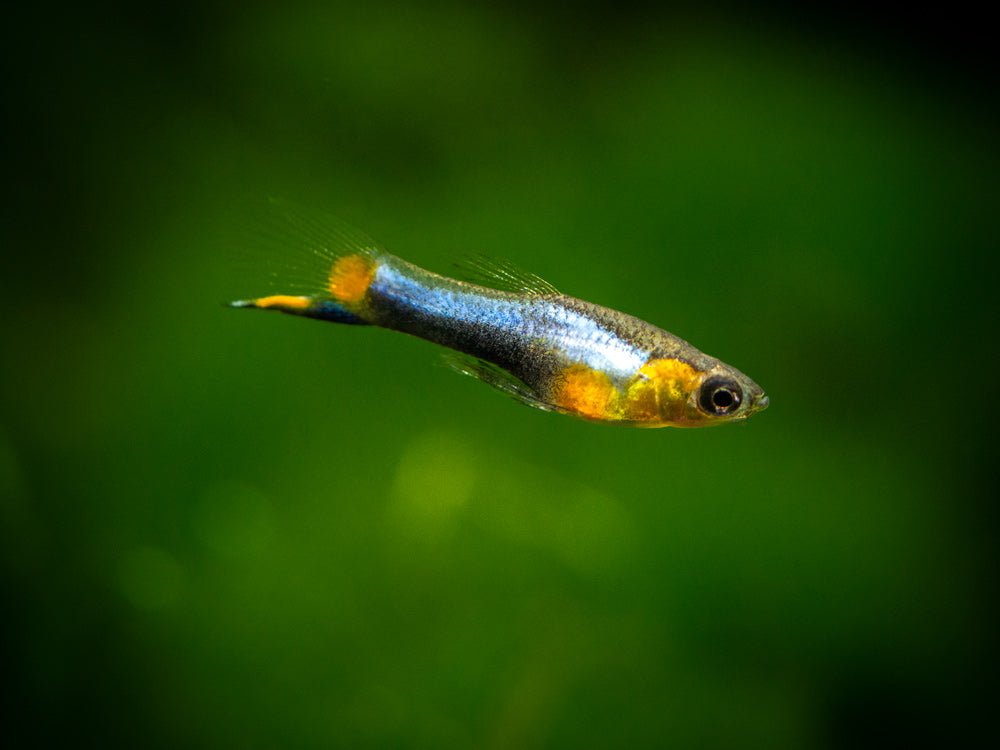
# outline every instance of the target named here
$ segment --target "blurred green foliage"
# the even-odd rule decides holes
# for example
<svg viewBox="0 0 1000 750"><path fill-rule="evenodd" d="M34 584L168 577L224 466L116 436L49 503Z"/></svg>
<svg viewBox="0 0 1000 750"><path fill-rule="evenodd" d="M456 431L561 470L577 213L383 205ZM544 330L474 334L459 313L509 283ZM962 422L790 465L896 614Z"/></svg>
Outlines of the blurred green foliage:
<svg viewBox="0 0 1000 750"><path fill-rule="evenodd" d="M122 7L20 11L7 25L9 187L4 216L0 500L9 734L18 746L241 747L881 747L984 737L995 721L996 516L992 474L997 259L996 109L959 67L942 69L906 47L818 30L823 24L746 14L464 3L208 3L162 11ZM437 366L434 347L400 335L224 309L221 301L266 291L238 272L220 240L244 199L274 194L337 213L407 259L446 273L451 257L474 250L509 257L574 295L630 312L669 329L746 372L767 390L773 406L743 426L699 431L610 429L526 409Z"/></svg>

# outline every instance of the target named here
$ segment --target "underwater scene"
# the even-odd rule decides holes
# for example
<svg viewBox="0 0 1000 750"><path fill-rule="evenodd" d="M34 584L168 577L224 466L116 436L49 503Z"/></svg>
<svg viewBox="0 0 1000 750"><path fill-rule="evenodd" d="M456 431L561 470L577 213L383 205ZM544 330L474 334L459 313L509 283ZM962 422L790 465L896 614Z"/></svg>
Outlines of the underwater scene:
<svg viewBox="0 0 1000 750"><path fill-rule="evenodd" d="M891 20L842 8L823 15L774 4L705 8L457 2L293 3L206 2L162 11L120 3L15 10L4 31L8 91L0 344L0 521L10 747L285 748L865 748L982 745L997 737L997 515L993 407L997 399L997 102L975 18ZM286 205L295 206L292 232L279 228Z"/></svg>

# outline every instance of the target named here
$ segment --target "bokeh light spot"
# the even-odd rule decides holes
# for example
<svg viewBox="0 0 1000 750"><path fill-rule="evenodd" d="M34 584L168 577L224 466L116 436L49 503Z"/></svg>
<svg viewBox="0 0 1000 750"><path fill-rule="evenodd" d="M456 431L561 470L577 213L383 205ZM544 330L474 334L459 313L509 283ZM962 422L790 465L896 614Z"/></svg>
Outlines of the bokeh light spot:
<svg viewBox="0 0 1000 750"><path fill-rule="evenodd" d="M478 473L475 456L470 447L457 436L445 433L431 432L419 436L407 447L399 463L393 489L393 511L399 520L414 527L417 532L439 530L449 523L471 496L476 484Z"/></svg>

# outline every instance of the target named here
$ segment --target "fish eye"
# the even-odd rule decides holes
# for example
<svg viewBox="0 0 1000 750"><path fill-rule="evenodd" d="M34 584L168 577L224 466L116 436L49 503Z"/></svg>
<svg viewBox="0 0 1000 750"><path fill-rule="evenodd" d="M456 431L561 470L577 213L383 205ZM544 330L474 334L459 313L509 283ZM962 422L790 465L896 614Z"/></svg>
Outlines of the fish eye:
<svg viewBox="0 0 1000 750"><path fill-rule="evenodd" d="M717 378L709 381L702 386L699 398L699 405L705 413L717 416L726 416L731 414L739 408L742 400L742 390L738 384L731 380L723 378Z"/></svg>

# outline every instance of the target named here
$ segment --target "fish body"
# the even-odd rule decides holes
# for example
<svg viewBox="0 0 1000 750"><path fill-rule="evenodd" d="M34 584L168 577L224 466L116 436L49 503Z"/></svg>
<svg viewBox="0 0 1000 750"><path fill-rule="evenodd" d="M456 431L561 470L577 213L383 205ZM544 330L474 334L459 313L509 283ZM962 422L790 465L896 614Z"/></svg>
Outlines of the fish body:
<svg viewBox="0 0 1000 750"><path fill-rule="evenodd" d="M322 231L309 233L308 254L317 271L312 294L278 295L230 303L236 307L267 309L334 322L376 326L410 334L454 350L448 361L454 369L489 383L527 405L598 422L648 427L709 425L744 419L769 405L763 390L741 372L703 353L679 337L628 314L562 294L547 283L508 264L477 263L477 268L491 286L444 277L408 263L354 232L331 232L327 242Z"/></svg>

